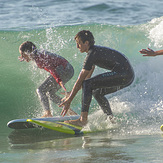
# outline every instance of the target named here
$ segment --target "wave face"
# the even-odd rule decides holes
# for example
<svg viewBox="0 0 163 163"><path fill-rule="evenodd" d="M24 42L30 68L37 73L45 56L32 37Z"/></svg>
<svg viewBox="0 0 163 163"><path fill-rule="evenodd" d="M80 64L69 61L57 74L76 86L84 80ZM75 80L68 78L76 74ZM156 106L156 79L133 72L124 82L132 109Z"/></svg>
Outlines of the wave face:
<svg viewBox="0 0 163 163"><path fill-rule="evenodd" d="M77 32L83 29L88 29L94 34L95 40L97 45L107 46L120 51L126 55L129 59L134 68L135 74L136 76L133 84L127 88L107 96L112 108L114 114L118 117L120 121L124 121L126 123L136 124L139 126L149 124L158 124L163 115L163 86L161 81L163 80L163 73L162 68L163 56L155 57L142 57L138 51L143 48L149 47L156 50L162 48L163 42L162 36L163 34L163 17L154 19L148 23L140 25L133 25L127 26L94 24L61 26L51 28L23 31L0 31L0 56L1 60L0 69L1 80L0 89L0 98L1 118L4 124L8 121L12 119L32 117L40 116L42 109L40 102L35 92L37 88L49 74L42 70L38 69L34 63L19 62L18 59L19 54L18 49L20 44L25 41L29 40L35 43L38 48L43 48L67 58L75 68L75 74L73 78L66 86L69 91L72 87L77 78L82 66L86 54L81 54L76 47L74 37ZM80 113L81 101L81 93L79 93L72 103L72 107L76 112ZM93 98L91 105L90 114L99 110L99 106ZM60 115L61 109L53 104L51 104L53 109L54 115ZM104 71L100 69L96 69L95 75ZM87 10L92 10L97 7L95 5L92 9L88 8Z"/></svg>

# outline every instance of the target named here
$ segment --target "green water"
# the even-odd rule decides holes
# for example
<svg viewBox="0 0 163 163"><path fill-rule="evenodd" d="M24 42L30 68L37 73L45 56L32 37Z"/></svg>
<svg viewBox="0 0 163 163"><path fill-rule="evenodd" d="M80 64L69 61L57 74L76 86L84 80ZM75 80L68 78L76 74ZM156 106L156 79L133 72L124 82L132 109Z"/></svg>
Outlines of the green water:
<svg viewBox="0 0 163 163"><path fill-rule="evenodd" d="M91 24L85 25L64 26L60 27L26 31L0 31L0 90L0 104L1 112L0 117L1 121L0 148L0 155L2 162L57 162L93 162L150 162L161 162L162 148L162 134L159 128L162 123L162 94L163 86L157 81L161 81L163 75L160 69L163 58L143 58L138 52L140 49L149 45L149 31L154 28L150 24L134 26L118 26L108 25ZM117 118L119 125L118 129L106 130L106 132L89 134L82 137L71 137L68 135L61 135L52 131L38 130L14 131L6 127L7 122L13 119L39 117L42 112L42 108L35 91L37 88L49 74L37 68L35 64L31 63L19 62L18 59L19 54L18 49L20 44L27 40L34 42L38 48L43 48L63 56L69 60L75 69L75 74L72 80L66 86L68 90L72 89L74 83L77 78L83 63L85 55L80 53L76 47L74 39L75 34L82 29L88 29L92 31L95 37L96 44L101 45L108 46L124 53L129 59L134 68L136 76L134 83L129 87L123 90L107 96L109 100L114 114ZM96 128L103 124L103 126L108 125L104 121L102 113L94 98L91 103L90 116L90 127L94 126ZM72 103L72 107L76 112L80 113L81 99L81 91ZM62 109L57 106L50 104L54 115L59 115ZM95 75L104 71L100 69L96 69ZM154 46L151 41L151 45ZM145 151L144 153L139 151Z"/></svg>

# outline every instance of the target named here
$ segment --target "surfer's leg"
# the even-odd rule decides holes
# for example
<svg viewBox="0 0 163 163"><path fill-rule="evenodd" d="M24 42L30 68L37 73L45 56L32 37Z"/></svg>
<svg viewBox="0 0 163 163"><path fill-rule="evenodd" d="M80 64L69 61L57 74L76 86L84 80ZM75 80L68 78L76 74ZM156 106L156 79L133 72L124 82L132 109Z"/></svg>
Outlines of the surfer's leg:
<svg viewBox="0 0 163 163"><path fill-rule="evenodd" d="M103 93L102 94L103 90L102 92L103 89L97 89L93 91L93 95L96 100L105 114L110 115L112 115L112 113L109 102Z"/></svg>
<svg viewBox="0 0 163 163"><path fill-rule="evenodd" d="M85 125L87 122L87 118L90 105L92 98L92 94L94 90L98 91L95 93L94 91L94 95L96 96L98 95L100 96L97 100L105 113L108 115L111 115L112 118L112 112L108 101L105 96L105 94L111 93L116 91L120 88L119 86L124 78L118 74L114 73L103 73L105 74L101 74L83 81L82 88L82 104L81 115L80 119L76 120L76 123L75 120L71 123L75 124L75 123L81 126ZM98 89L102 90L100 91L102 92L96 90ZM102 89L104 88L109 88L107 89ZM111 76L114 76L112 79Z"/></svg>
<svg viewBox="0 0 163 163"><path fill-rule="evenodd" d="M68 63L66 67L64 68L62 65L58 66L56 70L62 81L64 85L72 78L74 74L74 70L71 64ZM58 90L57 91L55 87L54 89L50 91L50 96L54 103L59 104L61 103L62 98L56 95L56 93ZM67 113L67 115L76 115L78 114L71 109L69 109ZM60 87L58 84L57 85Z"/></svg>
<svg viewBox="0 0 163 163"><path fill-rule="evenodd" d="M69 64L68 63L65 69L62 65L58 66L56 70L58 75L59 75L64 85L65 84L72 78L72 77L74 73L74 71L73 67ZM55 104L59 105L61 102L62 98L60 96L56 95L57 91L62 87L53 79L53 82L48 91L50 96L50 100L52 100Z"/></svg>
<svg viewBox="0 0 163 163"><path fill-rule="evenodd" d="M57 84L55 80L55 85L53 82L53 85L49 91L48 90L49 97L50 95L50 100L56 104L59 105L61 102L62 98L60 96L56 95L57 91L61 88L58 83Z"/></svg>
<svg viewBox="0 0 163 163"><path fill-rule="evenodd" d="M72 78L74 74L74 70L71 64L68 63L66 67L65 68L61 65L57 67L56 71L63 83L64 84L65 84Z"/></svg>
<svg viewBox="0 0 163 163"><path fill-rule="evenodd" d="M48 95L50 96L50 100L52 100L56 105L57 103L57 105L61 103L61 99L63 99L57 95L56 94L56 93L61 87L56 81L53 77L53 76L50 75L41 85L37 90L37 92L42 102L45 109L46 110L50 110L49 106ZM69 67L64 69L62 65L60 66L56 69L56 70L64 84L72 78L74 70L73 72L73 70L71 66L66 66Z"/></svg>
<svg viewBox="0 0 163 163"><path fill-rule="evenodd" d="M83 90L82 95L82 112L88 112L89 110L90 103L92 98L92 93L93 95L104 112L105 113L108 115L112 115L112 112L108 101L105 96L107 94L113 93L114 92L125 87L128 81L125 77L127 75L114 72L110 72L102 74L101 74L94 77L86 80L83 82L82 89Z"/></svg>
<svg viewBox="0 0 163 163"><path fill-rule="evenodd" d="M92 94L94 94L95 96L95 100L97 98L97 102L100 102L100 106L104 107L104 106L108 108L108 114L112 114L109 103L105 97L105 88L110 88L111 90L111 87L115 87L115 83L116 79L119 82L117 76L117 79L115 77L118 75L115 73L104 73L88 79L83 82L82 89L82 110L83 112L87 111L88 113L89 109L90 103L92 99ZM113 76L114 76L114 80L110 77ZM99 98L97 97L99 94L100 96ZM96 95L97 94L97 96Z"/></svg>
<svg viewBox="0 0 163 163"><path fill-rule="evenodd" d="M110 94L115 92L120 89L122 89L122 87L115 87L111 88L99 88L95 90L93 90L93 95L96 100L105 114L110 115L112 115L112 112L109 102L105 96L106 94Z"/></svg>
<svg viewBox="0 0 163 163"><path fill-rule="evenodd" d="M107 114L109 118L112 123L116 123L114 116L113 116L111 108L109 102L105 96L107 94L113 93L117 91L118 90L123 88L123 86L118 86L120 87L106 88L100 88L93 91L93 95L96 100L105 114Z"/></svg>
<svg viewBox="0 0 163 163"><path fill-rule="evenodd" d="M55 82L54 78L50 75L39 87L36 91L40 99L44 109L45 114L42 116L52 116L51 111L50 113L50 108L49 103L48 96L47 94L51 88L53 84L53 82Z"/></svg>
<svg viewBox="0 0 163 163"><path fill-rule="evenodd" d="M66 84L73 76L74 75L74 71L73 67L69 64L68 63L65 69L62 65L57 68L56 70L61 79L64 84ZM51 90L49 90L50 101L51 99L55 104L59 105L62 101L61 102L62 98L56 94L59 89L61 88L59 84L55 81L51 87ZM78 114L71 109L69 109L67 113L67 115L76 115Z"/></svg>

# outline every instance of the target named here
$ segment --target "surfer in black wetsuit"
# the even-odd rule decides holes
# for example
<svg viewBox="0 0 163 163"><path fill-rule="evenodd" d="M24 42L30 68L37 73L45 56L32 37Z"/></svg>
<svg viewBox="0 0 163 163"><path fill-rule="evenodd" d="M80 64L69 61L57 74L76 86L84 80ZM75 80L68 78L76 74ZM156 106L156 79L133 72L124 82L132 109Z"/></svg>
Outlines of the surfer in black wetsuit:
<svg viewBox="0 0 163 163"><path fill-rule="evenodd" d="M84 126L87 122L88 113L91 101L93 95L102 109L104 113L106 113L110 119L114 118L108 101L105 95L115 92L130 85L134 79L134 72L132 67L127 58L121 53L113 49L107 47L103 47L94 45L94 38L91 32L86 30L78 32L75 38L77 46L81 53L86 52L88 53L85 59L83 67L75 84L72 90L69 95L65 100L60 106L63 106L63 109L61 113L64 116L67 112L73 99L81 87L82 89L82 102L81 117L77 120L68 121L68 123L80 126ZM106 70L106 72L92 77L91 76L94 70L95 66L97 66Z"/></svg>

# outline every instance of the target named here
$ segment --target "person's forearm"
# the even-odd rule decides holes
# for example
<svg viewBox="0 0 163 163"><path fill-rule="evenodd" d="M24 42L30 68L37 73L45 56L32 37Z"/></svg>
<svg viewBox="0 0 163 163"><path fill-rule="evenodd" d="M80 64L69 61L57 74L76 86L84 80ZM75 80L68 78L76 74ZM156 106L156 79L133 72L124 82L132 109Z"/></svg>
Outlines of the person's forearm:
<svg viewBox="0 0 163 163"><path fill-rule="evenodd" d="M163 55L163 50L161 50L153 52L156 54L154 55Z"/></svg>
<svg viewBox="0 0 163 163"><path fill-rule="evenodd" d="M81 71L77 80L76 83L75 83L73 88L69 97L69 100L72 101L75 96L82 86L83 81L85 80L88 75L90 71L89 71L82 69L82 71Z"/></svg>
<svg viewBox="0 0 163 163"><path fill-rule="evenodd" d="M72 101L74 97L75 97L77 93L80 89L82 84L82 81L78 80L77 79L76 83L75 83L73 88L70 94L69 99L70 100Z"/></svg>
<svg viewBox="0 0 163 163"><path fill-rule="evenodd" d="M94 65L86 77L85 80L90 78L92 75L94 71L95 67ZM79 90L82 88L82 83L81 86Z"/></svg>

